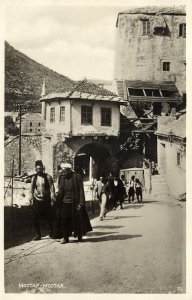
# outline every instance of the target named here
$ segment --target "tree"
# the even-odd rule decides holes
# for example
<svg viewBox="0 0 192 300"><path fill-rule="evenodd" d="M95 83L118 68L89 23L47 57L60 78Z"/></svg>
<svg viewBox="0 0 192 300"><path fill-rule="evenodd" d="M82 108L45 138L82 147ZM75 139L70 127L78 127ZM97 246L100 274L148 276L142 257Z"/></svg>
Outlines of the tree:
<svg viewBox="0 0 192 300"><path fill-rule="evenodd" d="M13 118L9 116L6 116L5 119L5 133L11 135L18 135L19 133L19 128L18 128L13 120Z"/></svg>

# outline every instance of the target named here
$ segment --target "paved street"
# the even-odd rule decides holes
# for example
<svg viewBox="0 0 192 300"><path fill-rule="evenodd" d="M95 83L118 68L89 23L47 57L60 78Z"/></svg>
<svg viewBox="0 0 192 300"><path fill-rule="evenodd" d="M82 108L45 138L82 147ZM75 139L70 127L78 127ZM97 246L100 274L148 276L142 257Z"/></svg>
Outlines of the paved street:
<svg viewBox="0 0 192 300"><path fill-rule="evenodd" d="M33 241L5 250L5 280L6 292L29 292L34 293L38 292L59 293L151 293L180 293L185 292L185 203L176 202L153 201L142 204L127 204L123 210L119 210L109 212L105 220L101 222L96 218L92 220L93 232L89 233L82 243L77 243L73 238L68 245L61 245L59 240L52 240L46 237L37 242ZM23 284L33 284L33 286L26 288ZM52 284L59 284L50 286Z"/></svg>

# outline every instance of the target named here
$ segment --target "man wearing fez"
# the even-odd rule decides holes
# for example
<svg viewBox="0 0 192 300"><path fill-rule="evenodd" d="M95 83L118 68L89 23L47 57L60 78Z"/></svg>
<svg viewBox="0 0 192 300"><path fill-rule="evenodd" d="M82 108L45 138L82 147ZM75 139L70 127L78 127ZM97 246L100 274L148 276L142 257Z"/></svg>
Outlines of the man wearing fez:
<svg viewBox="0 0 192 300"><path fill-rule="evenodd" d="M35 163L35 167L36 173L32 178L31 185L31 198L30 202L32 209L32 217L34 226L36 233L35 238L34 236L33 240L40 240L41 238L41 228L40 223L41 219L46 219L46 220L48 224L49 232L49 236L52 237L53 233L53 217L52 206L53 206L56 199L54 185L52 177L44 172L44 169L43 164L41 160L37 160Z"/></svg>
<svg viewBox="0 0 192 300"><path fill-rule="evenodd" d="M59 177L58 182L58 186L57 201L59 204L62 237L63 239L61 243L64 244L69 243L69 238L74 231L74 237L78 237L78 241L81 242L82 240L82 236L86 234L88 231L92 231L92 229L87 212L85 206L85 197L82 179L80 175L73 172L71 164L67 163L61 163L61 167L62 171Z"/></svg>

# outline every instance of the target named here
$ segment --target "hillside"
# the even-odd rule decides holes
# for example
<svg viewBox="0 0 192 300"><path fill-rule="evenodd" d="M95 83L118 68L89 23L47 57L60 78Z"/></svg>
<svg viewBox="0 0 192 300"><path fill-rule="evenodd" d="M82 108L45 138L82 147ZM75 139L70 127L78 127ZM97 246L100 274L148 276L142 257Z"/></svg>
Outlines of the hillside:
<svg viewBox="0 0 192 300"><path fill-rule="evenodd" d="M46 93L48 93L54 89L61 89L66 91L70 91L75 86L75 82L67 77L59 74L40 64L30 58L19 51L15 49L6 42L5 43L5 106L6 110L12 110L12 104L19 100L22 102L29 100L38 100L41 94L43 82L45 78L46 89Z"/></svg>

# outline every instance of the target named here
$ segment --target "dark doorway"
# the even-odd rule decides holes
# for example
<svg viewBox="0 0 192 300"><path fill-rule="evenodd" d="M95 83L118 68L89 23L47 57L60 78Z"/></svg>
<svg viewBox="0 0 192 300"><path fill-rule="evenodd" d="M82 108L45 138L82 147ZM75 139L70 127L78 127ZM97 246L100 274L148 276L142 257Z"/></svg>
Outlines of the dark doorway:
<svg viewBox="0 0 192 300"><path fill-rule="evenodd" d="M110 154L108 150L103 145L95 143L91 143L84 146L78 151L75 157L74 163L74 167L76 171L82 175L84 180L88 180L92 177L98 179L101 175L104 176L108 176L108 175L110 168Z"/></svg>

